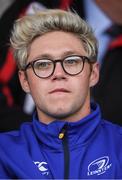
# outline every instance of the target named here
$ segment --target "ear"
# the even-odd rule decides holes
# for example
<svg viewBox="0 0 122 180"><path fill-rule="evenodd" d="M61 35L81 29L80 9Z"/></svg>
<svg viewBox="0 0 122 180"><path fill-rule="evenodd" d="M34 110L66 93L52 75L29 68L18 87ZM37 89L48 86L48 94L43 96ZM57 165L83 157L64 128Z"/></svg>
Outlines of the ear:
<svg viewBox="0 0 122 180"><path fill-rule="evenodd" d="M18 74L20 82L22 88L26 93L30 93L30 89L28 81L27 76L24 71L19 70Z"/></svg>
<svg viewBox="0 0 122 180"><path fill-rule="evenodd" d="M90 76L90 81L89 86L92 87L97 84L97 83L99 79L99 65L96 61L96 63L92 64L92 70Z"/></svg>

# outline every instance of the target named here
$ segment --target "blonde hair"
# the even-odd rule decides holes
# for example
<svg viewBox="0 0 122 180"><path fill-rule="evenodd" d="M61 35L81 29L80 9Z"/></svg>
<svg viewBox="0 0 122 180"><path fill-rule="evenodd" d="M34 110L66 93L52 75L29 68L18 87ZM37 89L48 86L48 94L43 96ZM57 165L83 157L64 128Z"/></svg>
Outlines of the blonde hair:
<svg viewBox="0 0 122 180"><path fill-rule="evenodd" d="M97 58L97 41L92 30L84 20L79 17L76 13L69 12L62 10L57 9L53 10L48 10L35 12L35 14L29 15L27 15L17 20L14 25L11 35L10 41L14 52L14 56L20 69L24 69L25 67L28 56L29 51L29 47L32 42L36 37L41 36L46 33L54 31L58 31L69 32L75 34L81 41L86 52L87 52L88 56L92 62L95 62Z"/></svg>

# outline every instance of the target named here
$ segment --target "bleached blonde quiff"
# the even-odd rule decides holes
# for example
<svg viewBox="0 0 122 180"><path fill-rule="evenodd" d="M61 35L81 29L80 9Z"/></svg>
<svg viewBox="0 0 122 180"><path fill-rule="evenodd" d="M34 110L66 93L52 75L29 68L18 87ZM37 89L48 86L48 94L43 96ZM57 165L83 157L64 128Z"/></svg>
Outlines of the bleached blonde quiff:
<svg viewBox="0 0 122 180"><path fill-rule="evenodd" d="M46 33L54 31L59 31L68 32L72 33L78 37L81 41L87 54L91 61L96 61L97 57L97 49L98 49L97 45L97 41L92 30L84 20L79 17L76 13L69 12L62 10L56 9L54 10L48 10L35 12L35 14L29 15L27 15L15 21L10 40L12 48L13 48L14 56L17 62L19 69L24 69L25 66L28 58L29 48L30 45L36 37L41 36Z"/></svg>

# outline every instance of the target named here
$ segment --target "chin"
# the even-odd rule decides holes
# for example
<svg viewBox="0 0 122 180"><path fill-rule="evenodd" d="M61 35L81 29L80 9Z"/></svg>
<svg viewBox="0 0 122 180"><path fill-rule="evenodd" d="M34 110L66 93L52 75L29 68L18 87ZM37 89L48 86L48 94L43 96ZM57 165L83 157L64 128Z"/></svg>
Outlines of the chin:
<svg viewBox="0 0 122 180"><path fill-rule="evenodd" d="M50 111L49 116L53 117L55 119L62 119L60 120L65 119L71 115L71 114L68 110L67 113L65 109L65 111L61 109L57 111L51 113Z"/></svg>

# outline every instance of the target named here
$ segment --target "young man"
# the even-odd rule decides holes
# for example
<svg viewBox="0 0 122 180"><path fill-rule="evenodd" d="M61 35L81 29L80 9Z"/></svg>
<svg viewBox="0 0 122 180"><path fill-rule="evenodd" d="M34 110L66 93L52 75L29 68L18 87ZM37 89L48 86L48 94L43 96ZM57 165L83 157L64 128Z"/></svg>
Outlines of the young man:
<svg viewBox="0 0 122 180"><path fill-rule="evenodd" d="M90 88L96 84L99 78L99 67L96 61L97 57L97 42L92 31L88 26L78 15L60 10L48 10L43 12L38 12L33 15L26 16L16 22L11 37L11 42L19 69L19 77L21 85L24 91L31 94L34 100L36 107L36 111L33 117L32 123L24 123L21 127L19 131L15 131L4 133L0 135L0 178L33 179L93 179L122 178L122 128L112 124L102 119L99 107L96 103L90 103Z"/></svg>

